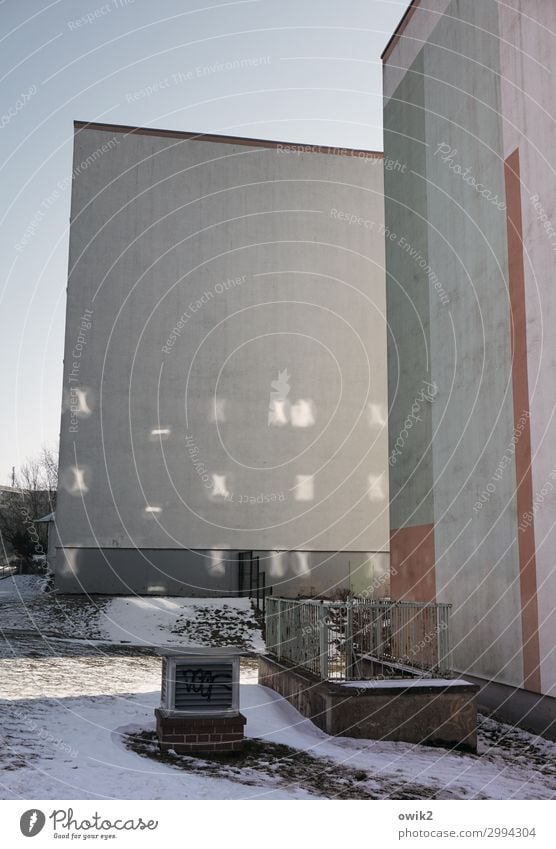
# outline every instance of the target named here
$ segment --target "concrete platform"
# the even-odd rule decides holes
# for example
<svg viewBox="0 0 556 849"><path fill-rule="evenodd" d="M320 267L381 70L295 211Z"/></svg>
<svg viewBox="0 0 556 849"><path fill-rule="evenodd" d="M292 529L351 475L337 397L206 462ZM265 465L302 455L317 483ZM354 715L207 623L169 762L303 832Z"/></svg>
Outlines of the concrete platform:
<svg viewBox="0 0 556 849"><path fill-rule="evenodd" d="M476 699L479 687L461 679L391 679L343 683L323 682L304 670L292 667L265 654L259 661L259 683L274 690L284 697L304 716L312 720L317 726L330 735L431 744L474 751L477 747L477 710Z"/></svg>

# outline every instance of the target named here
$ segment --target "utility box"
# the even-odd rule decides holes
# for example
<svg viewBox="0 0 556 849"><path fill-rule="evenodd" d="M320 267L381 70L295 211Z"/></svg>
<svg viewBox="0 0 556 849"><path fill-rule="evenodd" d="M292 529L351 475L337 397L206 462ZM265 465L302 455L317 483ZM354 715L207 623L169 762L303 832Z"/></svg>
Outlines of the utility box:
<svg viewBox="0 0 556 849"><path fill-rule="evenodd" d="M164 654L162 660L161 705L155 711L160 746L163 751L174 750L179 753L226 752L242 750L246 718L239 712L239 693L240 655L237 649L192 649L190 653L185 652Z"/></svg>
<svg viewBox="0 0 556 849"><path fill-rule="evenodd" d="M228 716L239 713L239 675L240 661L239 654L224 657L219 651L218 655L194 655L164 656L162 664L161 709L178 714Z"/></svg>

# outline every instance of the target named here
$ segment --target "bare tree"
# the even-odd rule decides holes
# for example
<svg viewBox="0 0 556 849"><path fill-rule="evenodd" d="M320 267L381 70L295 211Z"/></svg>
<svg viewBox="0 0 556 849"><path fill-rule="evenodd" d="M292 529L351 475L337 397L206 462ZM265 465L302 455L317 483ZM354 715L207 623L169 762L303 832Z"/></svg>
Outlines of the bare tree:
<svg viewBox="0 0 556 849"><path fill-rule="evenodd" d="M46 554L47 538L47 528L45 524L37 524L36 520L53 511L55 507L57 480L57 453L51 448L43 447L39 455L26 461L17 472L15 476L15 488L5 491L3 501L0 507L0 535L2 539L2 548L4 552L10 550L27 563L37 562L37 555L40 559Z"/></svg>
<svg viewBox="0 0 556 849"><path fill-rule="evenodd" d="M44 482L46 491L48 491L53 510L55 507L55 503L58 480L58 453L51 447L43 446L40 456L40 460L42 471L42 479Z"/></svg>

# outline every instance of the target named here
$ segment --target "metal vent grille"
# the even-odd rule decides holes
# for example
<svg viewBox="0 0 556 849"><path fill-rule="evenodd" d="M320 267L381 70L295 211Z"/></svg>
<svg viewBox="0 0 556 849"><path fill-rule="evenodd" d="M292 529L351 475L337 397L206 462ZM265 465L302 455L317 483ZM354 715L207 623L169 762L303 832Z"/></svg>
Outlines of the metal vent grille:
<svg viewBox="0 0 556 849"><path fill-rule="evenodd" d="M233 663L224 661L216 663L192 663L180 662L176 664L175 670L174 691L175 695L173 708L178 711L196 712L228 710L233 707Z"/></svg>

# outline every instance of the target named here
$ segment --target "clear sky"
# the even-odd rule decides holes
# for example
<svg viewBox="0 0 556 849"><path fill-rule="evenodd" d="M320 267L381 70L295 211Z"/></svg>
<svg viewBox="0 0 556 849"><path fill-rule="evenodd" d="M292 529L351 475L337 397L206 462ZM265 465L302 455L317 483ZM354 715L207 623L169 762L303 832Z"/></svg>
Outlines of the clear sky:
<svg viewBox="0 0 556 849"><path fill-rule="evenodd" d="M0 389L1 405L0 483L7 483L11 469L46 444L57 444L60 413L70 197L67 177L71 174L73 119L267 138L310 144L382 149L381 80L380 54L408 4L405 0L171 0L0 0L0 246ZM223 64L242 59L265 60L230 71Z"/></svg>

